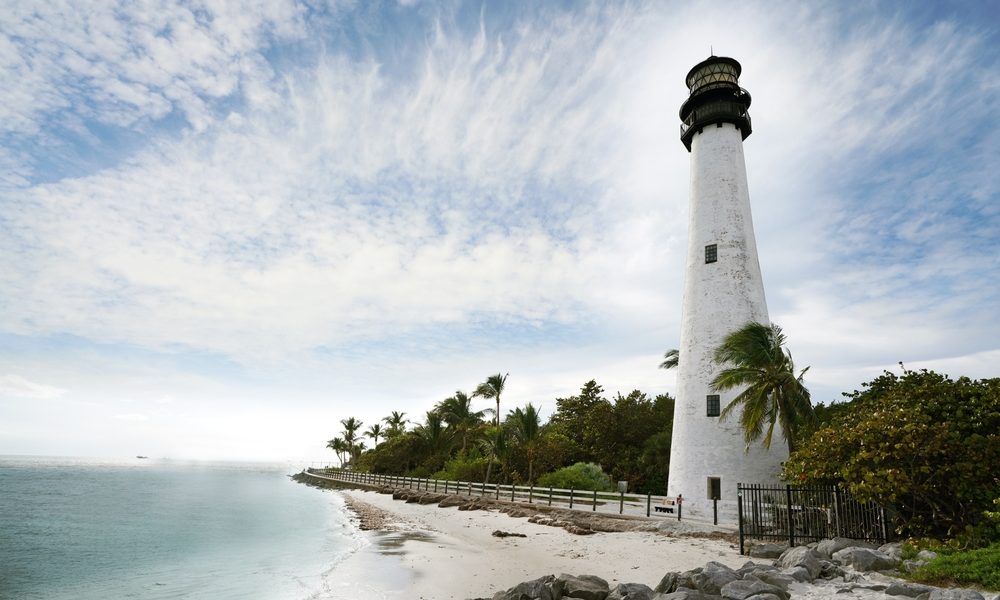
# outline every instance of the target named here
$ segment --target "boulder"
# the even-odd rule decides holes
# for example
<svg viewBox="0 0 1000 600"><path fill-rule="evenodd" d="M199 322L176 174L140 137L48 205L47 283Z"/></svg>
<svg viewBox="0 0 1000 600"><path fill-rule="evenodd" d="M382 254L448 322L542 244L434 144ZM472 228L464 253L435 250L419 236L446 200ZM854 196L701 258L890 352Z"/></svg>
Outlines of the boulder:
<svg viewBox="0 0 1000 600"><path fill-rule="evenodd" d="M831 559L834 553L849 547L861 547L875 549L874 545L861 541L848 538L838 537L835 538L823 540L816 544L815 549L816 553L822 558Z"/></svg>
<svg viewBox="0 0 1000 600"><path fill-rule="evenodd" d="M548 575L538 579L521 583L508 590L499 592L494 595L492 600L560 600L562 597L562 590L561 583L554 575Z"/></svg>
<svg viewBox="0 0 1000 600"><path fill-rule="evenodd" d="M758 570L744 576L744 580L754 578L766 583L777 587L785 591L796 581L794 578L776 571Z"/></svg>
<svg viewBox="0 0 1000 600"><path fill-rule="evenodd" d="M425 493L419 497L418 501L420 505L432 504L436 504L442 501L446 496L446 495L442 493L428 492L430 493Z"/></svg>
<svg viewBox="0 0 1000 600"><path fill-rule="evenodd" d="M791 569L797 567L801 567L807 570L810 581L819 576L821 569L816 551L807 547L800 546L788 548L777 560L775 564L784 569Z"/></svg>
<svg viewBox="0 0 1000 600"><path fill-rule="evenodd" d="M751 546L749 550L749 556L753 558L778 558L786 550L788 546L784 544L764 543L759 543Z"/></svg>
<svg viewBox="0 0 1000 600"><path fill-rule="evenodd" d="M654 589L655 592L659 594L669 594L676 590L678 583L679 574L675 572L668 572L662 577L660 581Z"/></svg>
<svg viewBox="0 0 1000 600"><path fill-rule="evenodd" d="M578 598L584 600L605 600L610 591L607 581L595 576L589 575L574 576L567 574L562 574L556 579L561 583L563 596L569 598Z"/></svg>
<svg viewBox="0 0 1000 600"><path fill-rule="evenodd" d="M981 593L974 590L966 589L955 588L951 589L934 589L929 594L928 600L985 600Z"/></svg>
<svg viewBox="0 0 1000 600"><path fill-rule="evenodd" d="M801 583L810 582L814 580L807 568L800 566L783 569L780 573L791 578L795 581Z"/></svg>
<svg viewBox="0 0 1000 600"><path fill-rule="evenodd" d="M449 495L442 499L438 504L438 506L443 508L459 506L465 503L465 499L459 496Z"/></svg>
<svg viewBox="0 0 1000 600"><path fill-rule="evenodd" d="M652 600L720 600L721 596L717 596L708 595L696 590L684 587L680 587L676 591L666 594L659 593L654 596Z"/></svg>
<svg viewBox="0 0 1000 600"><path fill-rule="evenodd" d="M729 583L740 579L735 571L729 567L717 562L713 561L706 564L699 574L694 575L692 579L697 589L701 592L712 595L719 595L723 587Z"/></svg>
<svg viewBox="0 0 1000 600"><path fill-rule="evenodd" d="M778 587L764 582L755 578L749 578L744 580L737 580L729 583L722 587L721 594L724 598L731 600L746 600L754 596L761 594L769 594L777 596L782 600L789 600L790 596L786 591Z"/></svg>
<svg viewBox="0 0 1000 600"><path fill-rule="evenodd" d="M833 560L840 565L850 566L857 570L866 571L877 571L891 569L899 565L899 561L879 551L861 547L850 547L837 551L833 556Z"/></svg>
<svg viewBox="0 0 1000 600"><path fill-rule="evenodd" d="M922 550L917 553L916 558L917 560L925 562L925 563L937 558L938 554L935 552L928 550Z"/></svg>
<svg viewBox="0 0 1000 600"><path fill-rule="evenodd" d="M889 585L885 590L885 594L892 596L903 596L913 598L925 593L929 593L935 589L933 587L916 583L902 581L898 581Z"/></svg>
<svg viewBox="0 0 1000 600"><path fill-rule="evenodd" d="M902 544L899 542L892 542L883 545L878 548L878 551L899 561L902 561Z"/></svg>
<svg viewBox="0 0 1000 600"><path fill-rule="evenodd" d="M605 600L652 600L655 594L654 590L643 584L631 583L619 584L612 589Z"/></svg>
<svg viewBox="0 0 1000 600"><path fill-rule="evenodd" d="M819 559L820 569L820 577L824 579L831 579L835 577L843 575L845 571L835 563L824 559Z"/></svg>

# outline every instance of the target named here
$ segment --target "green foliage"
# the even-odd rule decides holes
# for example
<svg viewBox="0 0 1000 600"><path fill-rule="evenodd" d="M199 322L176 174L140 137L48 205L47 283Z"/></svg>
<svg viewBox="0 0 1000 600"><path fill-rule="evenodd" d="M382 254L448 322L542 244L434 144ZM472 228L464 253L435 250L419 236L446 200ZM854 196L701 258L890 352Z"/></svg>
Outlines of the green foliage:
<svg viewBox="0 0 1000 600"><path fill-rule="evenodd" d="M899 533L921 536L955 536L978 528L1000 492L1000 472L990 466L1000 464L1000 379L974 381L964 377L954 381L933 371L904 371L902 376L887 372L848 396L850 400L827 425L820 427L785 464L784 478L792 482L841 484L860 500L873 500L886 506L896 516Z"/></svg>
<svg viewBox="0 0 1000 600"><path fill-rule="evenodd" d="M943 553L910 575L911 579L926 583L938 585L976 585L992 590L1000 590L1000 543L995 543L987 547L965 551Z"/></svg>
<svg viewBox="0 0 1000 600"><path fill-rule="evenodd" d="M467 454L462 453L455 456L448 460L442 469L433 475L434 478L455 481L468 481L472 482L481 481L484 479L489 459L478 452L474 451Z"/></svg>
<svg viewBox="0 0 1000 600"><path fill-rule="evenodd" d="M598 464L578 462L572 465L541 476L538 481L538 486L593 491L612 491L611 481Z"/></svg>
<svg viewBox="0 0 1000 600"><path fill-rule="evenodd" d="M776 425L780 424L780 431L788 445L789 452L793 452L798 429L809 426L814 417L809 392L801 381L808 367L796 375L791 353L784 347L786 339L779 326L751 322L729 334L715 350L713 358L716 363L725 366L712 381L712 387L718 391L741 389L740 393L721 411L720 418L725 419L738 408L741 426L747 447L762 437L764 448L770 447Z"/></svg>

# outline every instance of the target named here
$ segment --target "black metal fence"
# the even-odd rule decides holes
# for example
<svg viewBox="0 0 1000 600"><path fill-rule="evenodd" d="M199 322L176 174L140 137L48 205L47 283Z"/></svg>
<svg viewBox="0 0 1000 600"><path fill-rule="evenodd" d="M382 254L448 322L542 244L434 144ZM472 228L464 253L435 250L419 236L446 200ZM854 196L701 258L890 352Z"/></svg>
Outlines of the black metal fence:
<svg viewBox="0 0 1000 600"><path fill-rule="evenodd" d="M836 486L767 486L755 484L738 484L738 513L741 554L747 539L786 542L791 545L835 537L843 537L882 544L888 541L891 530L883 507L874 503L861 503L854 499L850 494Z"/></svg>

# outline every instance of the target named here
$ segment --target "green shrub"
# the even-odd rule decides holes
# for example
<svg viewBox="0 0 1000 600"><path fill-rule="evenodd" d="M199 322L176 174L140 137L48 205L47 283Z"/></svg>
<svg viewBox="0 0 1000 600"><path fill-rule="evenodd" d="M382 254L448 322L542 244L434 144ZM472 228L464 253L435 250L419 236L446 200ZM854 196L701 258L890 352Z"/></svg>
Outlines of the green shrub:
<svg viewBox="0 0 1000 600"><path fill-rule="evenodd" d="M539 487L548 487L594 491L612 491L611 479L604 472L599 464L578 462L571 466L562 468L539 477L538 483Z"/></svg>
<svg viewBox="0 0 1000 600"><path fill-rule="evenodd" d="M840 484L860 501L872 500L886 507L896 517L897 531L908 535L937 537L979 534L985 515L1000 491L1000 473L985 466L1000 464L1000 379L971 380L965 377L954 380L932 371L905 371L901 377L888 372L851 394L852 400L837 412L830 422L813 433L785 464L783 478L792 483Z"/></svg>
<svg viewBox="0 0 1000 600"><path fill-rule="evenodd" d="M910 575L913 580L936 585L958 584L963 585L977 585L992 590L1000 590L1000 543L995 543L987 547L974 550L943 553Z"/></svg>
<svg viewBox="0 0 1000 600"><path fill-rule="evenodd" d="M475 452L466 455L460 454L448 460L440 471L434 474L434 478L448 480L457 481L480 482L484 480L489 459Z"/></svg>

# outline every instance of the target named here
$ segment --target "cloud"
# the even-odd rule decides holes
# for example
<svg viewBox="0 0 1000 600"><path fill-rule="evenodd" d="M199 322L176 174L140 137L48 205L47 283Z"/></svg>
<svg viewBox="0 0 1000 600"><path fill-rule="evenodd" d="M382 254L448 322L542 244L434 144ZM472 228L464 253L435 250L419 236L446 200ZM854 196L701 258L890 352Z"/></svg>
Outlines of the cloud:
<svg viewBox="0 0 1000 600"><path fill-rule="evenodd" d="M67 390L50 385L34 382L20 376L12 374L0 375L0 395L12 396L20 398L45 400L57 398L65 394Z"/></svg>

